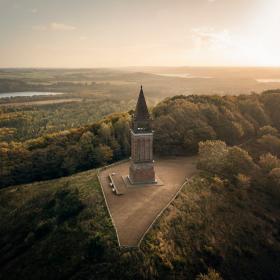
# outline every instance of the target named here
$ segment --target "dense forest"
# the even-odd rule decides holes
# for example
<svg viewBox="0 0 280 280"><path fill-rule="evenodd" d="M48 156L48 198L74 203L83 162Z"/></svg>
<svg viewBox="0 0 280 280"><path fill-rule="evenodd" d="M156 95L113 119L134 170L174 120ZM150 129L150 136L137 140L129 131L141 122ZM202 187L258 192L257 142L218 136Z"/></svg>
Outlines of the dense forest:
<svg viewBox="0 0 280 280"><path fill-rule="evenodd" d="M279 90L257 94L234 96L177 96L165 99L152 109L155 137L155 152L159 155L184 155L193 154L198 151L198 143L204 140L219 139L230 145L242 145L246 148L255 151L254 157L258 157L262 148L275 155L280 156L280 142L278 136L280 114L278 109L280 105L280 99ZM47 134L24 141L0 141L0 153L1 157L0 170L0 183L2 187L10 185L54 178L72 174L79 171L85 170L128 157L130 149L129 132L132 111L128 113L115 113L93 124ZM19 131L28 131L30 124L23 119L20 111L19 113L12 114L11 122L18 122ZM9 119L1 121L9 123ZM37 125L34 129L41 126Z"/></svg>
<svg viewBox="0 0 280 280"><path fill-rule="evenodd" d="M119 160L129 155L129 127L130 115L127 113L122 113L109 116L102 120L86 127L76 128L42 136L41 137L21 142L1 142L1 174L0 185L4 186L21 183L60 177L74 173L78 171L85 170L99 166L115 160Z"/></svg>
<svg viewBox="0 0 280 280"><path fill-rule="evenodd" d="M8 142L15 141L19 142L58 132L69 129L92 124L107 115L113 112L123 112L135 106L135 101L133 100L128 101L84 96L82 99L63 98L61 103L54 103L52 102L62 100L56 96L56 100L49 100L45 98L31 97L33 98L13 98L19 102L9 103L9 106L0 106L0 142ZM46 104L41 104L38 102L46 102ZM16 105L21 104L25 101L24 105Z"/></svg>
<svg viewBox="0 0 280 280"><path fill-rule="evenodd" d="M234 96L177 96L165 99L152 109L153 121L155 132L155 148L157 155L184 155L198 153L198 167L201 172L187 183L178 197L168 208L145 238L140 249L118 249L116 237L102 198L95 171L91 170L63 178L26 185L8 187L0 189L1 215L0 237L1 242L0 275L5 279L50 279L199 279L219 280L223 279L279 279L280 245L280 110L280 90L275 90L257 94ZM19 142L1 142L1 181L2 187L14 184L62 176L99 166L129 156L129 130L132 112L112 114L93 124Z"/></svg>

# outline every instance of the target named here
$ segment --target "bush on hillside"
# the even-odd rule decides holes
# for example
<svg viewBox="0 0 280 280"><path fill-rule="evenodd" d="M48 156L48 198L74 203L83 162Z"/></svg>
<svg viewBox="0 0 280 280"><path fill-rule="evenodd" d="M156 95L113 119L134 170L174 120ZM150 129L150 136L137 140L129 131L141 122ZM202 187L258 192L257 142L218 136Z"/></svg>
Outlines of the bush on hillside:
<svg viewBox="0 0 280 280"><path fill-rule="evenodd" d="M199 143L199 159L197 165L199 169L209 172L215 175L219 175L232 181L238 180L238 176L243 176L250 177L257 168L252 158L248 153L248 152L236 146L232 147L228 147L224 142L220 141L206 141Z"/></svg>
<svg viewBox="0 0 280 280"><path fill-rule="evenodd" d="M225 142L221 141L213 141L207 140L209 141L201 142L199 144L199 160L197 164L198 168L214 174L219 174L221 175L224 168L228 152L228 148Z"/></svg>
<svg viewBox="0 0 280 280"><path fill-rule="evenodd" d="M261 127L259 131L259 136L267 135L268 134L275 136L279 135L278 134L278 130L275 128L269 125L268 125Z"/></svg>
<svg viewBox="0 0 280 280"><path fill-rule="evenodd" d="M60 223L73 217L77 215L82 210L84 206L80 200L79 198L79 194L78 189L71 190L61 189L56 193L55 198L55 203L54 208L55 216L57 217L57 221Z"/></svg>
<svg viewBox="0 0 280 280"><path fill-rule="evenodd" d="M266 154L261 155L260 159L258 163L259 165L265 173L269 173L272 169L276 168L280 168L280 160L279 158L275 156L270 153L266 153Z"/></svg>
<svg viewBox="0 0 280 280"><path fill-rule="evenodd" d="M223 279L217 271L216 271L212 268L208 268L208 270L207 274L199 274L196 278L196 280L223 280Z"/></svg>
<svg viewBox="0 0 280 280"><path fill-rule="evenodd" d="M260 145L260 149L263 151L265 151L277 156L280 156L280 138L279 138L276 136L268 134L269 135L264 135L260 138L258 140L258 144Z"/></svg>

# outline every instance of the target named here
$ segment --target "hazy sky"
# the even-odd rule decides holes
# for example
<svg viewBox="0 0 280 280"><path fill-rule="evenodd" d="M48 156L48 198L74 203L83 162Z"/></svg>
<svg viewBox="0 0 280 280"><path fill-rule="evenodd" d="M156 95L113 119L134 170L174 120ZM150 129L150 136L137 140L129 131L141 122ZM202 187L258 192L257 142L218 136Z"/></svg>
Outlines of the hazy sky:
<svg viewBox="0 0 280 280"><path fill-rule="evenodd" d="M151 65L164 66L233 66L280 66L280 0L74 0L0 0L0 67L90 67L147 66Z"/></svg>

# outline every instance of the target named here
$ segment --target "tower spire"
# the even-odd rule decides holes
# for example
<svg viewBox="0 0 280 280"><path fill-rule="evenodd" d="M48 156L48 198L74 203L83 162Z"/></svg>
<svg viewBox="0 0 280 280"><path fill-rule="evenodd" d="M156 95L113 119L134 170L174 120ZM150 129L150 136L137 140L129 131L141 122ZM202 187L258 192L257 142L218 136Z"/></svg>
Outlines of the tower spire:
<svg viewBox="0 0 280 280"><path fill-rule="evenodd" d="M146 102L144 94L142 84L140 90L140 91L136 107L133 121L134 121L133 129L135 133L145 132L150 130L150 117Z"/></svg>

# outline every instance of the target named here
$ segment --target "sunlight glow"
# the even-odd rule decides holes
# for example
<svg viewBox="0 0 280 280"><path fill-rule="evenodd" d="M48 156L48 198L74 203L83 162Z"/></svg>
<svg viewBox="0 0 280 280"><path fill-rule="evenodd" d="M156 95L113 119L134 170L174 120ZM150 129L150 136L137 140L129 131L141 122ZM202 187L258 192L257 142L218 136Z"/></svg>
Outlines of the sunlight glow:
<svg viewBox="0 0 280 280"><path fill-rule="evenodd" d="M84 0L80 5L76 1L42 2L31 0L23 0L20 5L15 6L6 1L0 3L0 67L30 66L35 67L94 67L162 65L171 66L181 65L198 66L280 66L280 38L279 34L280 26L280 1L276 0L226 0L209 1L205 0L192 0L186 1L180 0L168 1L162 0L140 1L122 1L117 5L112 1L105 2ZM68 12L63 9L67 2Z"/></svg>

